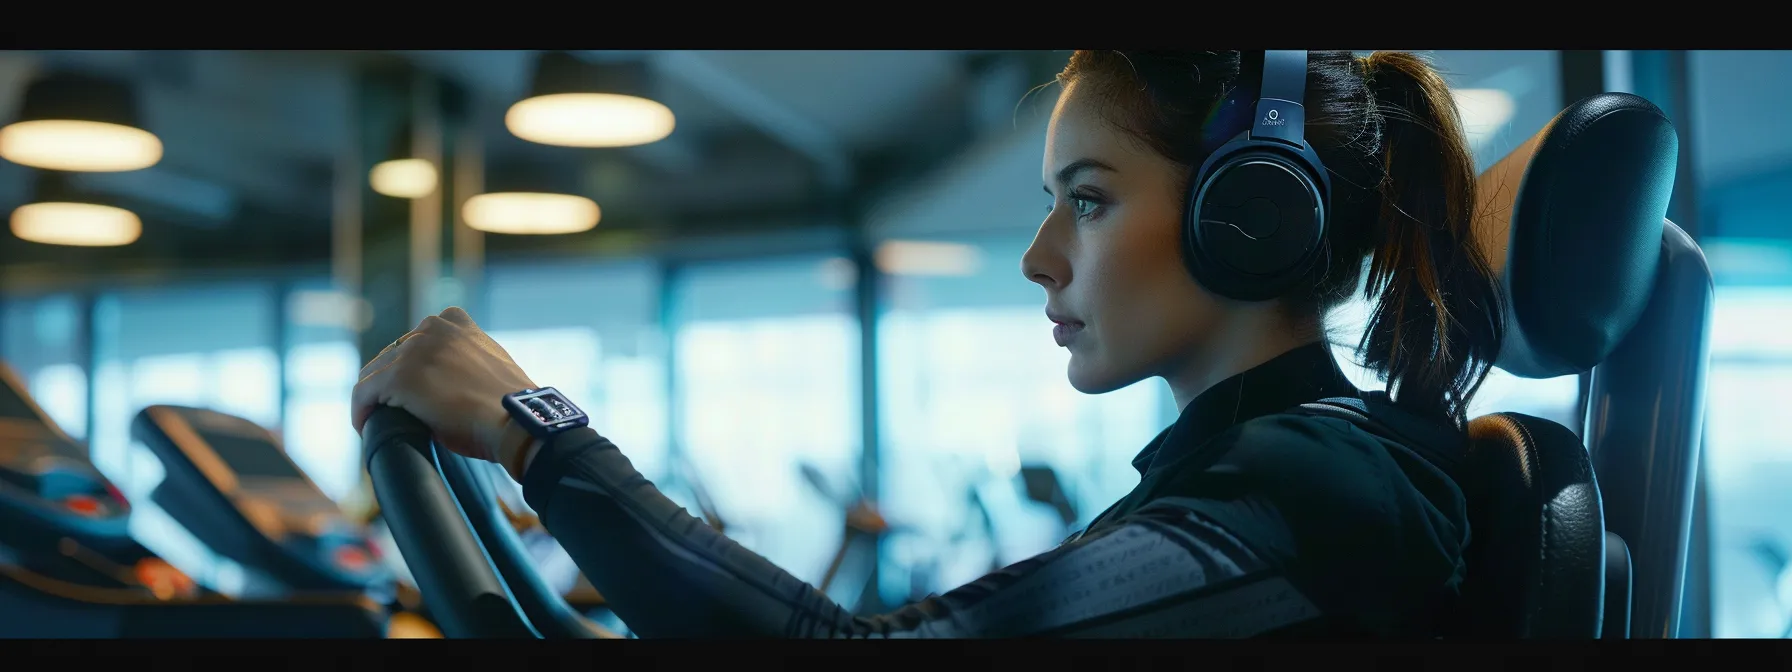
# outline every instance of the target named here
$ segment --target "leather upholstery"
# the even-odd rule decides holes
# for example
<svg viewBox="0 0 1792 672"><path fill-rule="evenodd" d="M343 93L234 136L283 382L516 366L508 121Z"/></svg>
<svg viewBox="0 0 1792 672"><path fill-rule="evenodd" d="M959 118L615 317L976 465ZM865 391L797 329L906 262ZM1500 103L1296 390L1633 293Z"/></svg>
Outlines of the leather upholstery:
<svg viewBox="0 0 1792 672"><path fill-rule="evenodd" d="M1464 616L1468 635L1492 637L1557 638L1598 638L1601 632L1601 615L1605 601L1607 550L1598 486L1587 454L1576 435L1554 422L1517 413L1494 413L1469 422L1470 448L1461 483L1469 506L1471 540L1466 554L1468 580L1464 583Z"/></svg>
<svg viewBox="0 0 1792 672"><path fill-rule="evenodd" d="M1568 107L1544 129L1477 179L1481 197L1476 236L1502 275L1506 336L1496 366L1519 377L1546 378L1587 372L1609 359L1641 319L1657 284L1666 211L1673 187L1679 148L1676 131L1662 110L1637 95L1610 93L1588 97ZM1469 633L1503 637L1600 637L1608 604L1619 637L1629 623L1630 561L1623 540L1606 533L1600 493L1587 451L1575 433L1553 422L1519 414L1497 413L1470 421L1471 450L1461 483L1468 498L1471 532L1463 614Z"/></svg>
<svg viewBox="0 0 1792 672"><path fill-rule="evenodd" d="M1503 276L1507 300L1506 340L1497 366L1520 377L1544 378L1585 372L1605 359L1641 316L1654 285L1666 212L1674 181L1678 151L1676 131L1663 113L1647 100L1630 94L1610 93L1589 97L1567 108L1541 133L1512 207Z"/></svg>

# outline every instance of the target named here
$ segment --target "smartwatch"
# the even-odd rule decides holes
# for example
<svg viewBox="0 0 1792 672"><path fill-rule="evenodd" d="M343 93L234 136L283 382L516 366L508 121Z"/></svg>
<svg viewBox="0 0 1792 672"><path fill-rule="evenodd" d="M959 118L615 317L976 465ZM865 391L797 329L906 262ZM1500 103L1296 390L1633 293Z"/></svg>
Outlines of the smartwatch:
<svg viewBox="0 0 1792 672"><path fill-rule="evenodd" d="M514 421L538 441L546 443L559 433L588 426L588 416L554 388L527 389L507 395L502 400L504 406Z"/></svg>

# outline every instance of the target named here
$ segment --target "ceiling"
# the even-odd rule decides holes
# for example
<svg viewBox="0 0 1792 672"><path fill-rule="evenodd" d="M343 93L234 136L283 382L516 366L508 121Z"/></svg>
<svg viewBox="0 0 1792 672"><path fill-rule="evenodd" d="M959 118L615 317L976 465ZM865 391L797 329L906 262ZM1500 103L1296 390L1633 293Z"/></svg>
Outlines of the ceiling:
<svg viewBox="0 0 1792 672"><path fill-rule="evenodd" d="M1015 102L1062 64L1065 52L889 51L579 51L588 61L639 59L651 65L654 96L676 111L677 129L670 138L646 146L614 150L552 148L517 139L502 126L504 110L526 94L538 51L0 51L0 121L11 118L27 80L46 69L63 68L119 75L136 83L146 125L165 142L164 161L142 172L83 176L82 187L125 203L146 219L141 241L114 249L57 248L5 238L0 244L0 269L8 282L33 273L73 276L134 266L184 272L199 267L326 261L329 255L334 180L355 126L354 73L378 65L401 64L465 91L470 101L489 179L525 175L595 199L604 207L604 222L593 232L558 238L488 236L487 249L497 254L535 253L548 246L568 255L613 248L614 240L686 238L701 233L740 233L838 223L841 201L866 202L910 183L987 139L1013 132ZM1693 58L1697 165L1702 181L1717 181L1787 163L1786 133L1771 132L1773 115L1739 116L1753 132L1721 134L1722 110L1788 90L1770 76L1788 69L1784 58L1761 52L1697 52ZM1494 159L1548 121L1560 109L1555 52L1435 51L1455 87L1499 89L1515 100L1511 115L1495 126L1476 130L1477 154ZM30 199L33 172L0 160L0 212ZM1019 149L1021 163L1037 160L1033 143Z"/></svg>
<svg viewBox="0 0 1792 672"><path fill-rule="evenodd" d="M234 259L246 264L327 260L336 167L352 139L356 120L355 73L366 68L400 64L465 92L482 145L488 182L509 175L540 177L561 189L593 197L604 207L604 223L587 237L618 231L705 231L819 221L839 214L827 206L891 188L946 160L977 139L980 100L1018 100L1032 81L1011 76L1015 68L1047 78L1053 65L1034 53L947 51L681 51L577 52L586 60L639 59L649 63L654 96L676 112L677 129L663 141L630 149L576 149L537 145L511 136L501 121L508 106L526 95L538 51L374 51L106 51L0 52L0 115L11 118L26 83L40 71L66 69L124 77L135 83L145 125L162 139L166 153L158 166L130 173L81 175L81 187L129 206L145 218L145 233L138 243L114 249L53 248L12 240L0 247L0 265L62 269L144 265L180 266ZM8 210L29 200L34 171L0 160L0 207Z"/></svg>

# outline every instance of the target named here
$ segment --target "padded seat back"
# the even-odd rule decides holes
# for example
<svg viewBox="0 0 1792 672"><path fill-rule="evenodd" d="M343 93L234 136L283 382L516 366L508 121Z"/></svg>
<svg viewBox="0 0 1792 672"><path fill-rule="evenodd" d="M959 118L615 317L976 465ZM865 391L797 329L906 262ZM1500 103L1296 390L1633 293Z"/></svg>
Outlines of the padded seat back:
<svg viewBox="0 0 1792 672"><path fill-rule="evenodd" d="M1463 619L1468 635L1511 638L1597 638L1601 633L1606 581L1606 541L1600 495L1587 452L1574 432L1551 421L1515 413L1494 413L1470 421L1470 445L1461 484L1468 503L1471 539L1466 554L1468 580L1464 586Z"/></svg>

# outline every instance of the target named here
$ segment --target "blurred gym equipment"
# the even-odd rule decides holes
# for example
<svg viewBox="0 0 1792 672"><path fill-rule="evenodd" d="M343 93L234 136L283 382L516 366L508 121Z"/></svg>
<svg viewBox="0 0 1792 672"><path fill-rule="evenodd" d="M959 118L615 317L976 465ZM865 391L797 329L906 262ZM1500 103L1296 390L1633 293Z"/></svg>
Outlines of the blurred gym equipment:
<svg viewBox="0 0 1792 672"><path fill-rule="evenodd" d="M1022 490L1028 500L1050 507L1057 515L1062 526L1058 538L1063 539L1071 534L1080 516L1078 508L1064 487L1057 473L1053 468L1043 465L1022 466L1018 476Z"/></svg>
<svg viewBox="0 0 1792 672"><path fill-rule="evenodd" d="M817 588L825 594L833 595L833 587L843 568L852 566L857 586L841 604L853 611L864 601L865 592L872 589L873 566L877 561L877 551L880 540L897 531L885 520L874 502L865 497L856 486L849 486L848 492L839 492L833 489L826 476L812 463L804 462L799 467L805 482L819 495L840 507L844 514L842 538Z"/></svg>
<svg viewBox="0 0 1792 672"><path fill-rule="evenodd" d="M133 422L132 433L164 465L166 477L149 495L153 501L214 552L244 565L250 575L244 594L298 590L361 590L382 601L393 599L393 573L381 564L359 528L286 456L277 437L251 421L206 409L161 405L142 409Z"/></svg>
<svg viewBox="0 0 1792 672"><path fill-rule="evenodd" d="M1764 536L1756 538L1750 549L1766 571L1773 589L1774 603L1777 607L1785 623L1778 638L1785 639L1792 639L1792 561L1783 547L1772 538Z"/></svg>
<svg viewBox="0 0 1792 672"><path fill-rule="evenodd" d="M212 551L239 564L246 575L241 597L281 596L308 591L356 591L392 608L401 609L395 574L380 558L362 526L357 525L290 460L276 436L249 420L205 409L156 404L142 410L132 424L132 437L146 446L165 468L165 478L150 494L152 500ZM423 617L413 613L403 619L405 631L415 637Z"/></svg>
<svg viewBox="0 0 1792 672"><path fill-rule="evenodd" d="M718 511L698 471L685 455L680 454L678 462L679 470L679 480L691 493L698 507L701 518L716 531L726 534L729 527Z"/></svg>
<svg viewBox="0 0 1792 672"><path fill-rule="evenodd" d="M130 537L130 503L87 459L82 448L57 427L27 393L9 366L0 369L0 514L0 637L51 638L180 637L303 637L376 638L386 635L385 611L366 595L344 592L295 595L282 599L235 599L206 590Z"/></svg>

